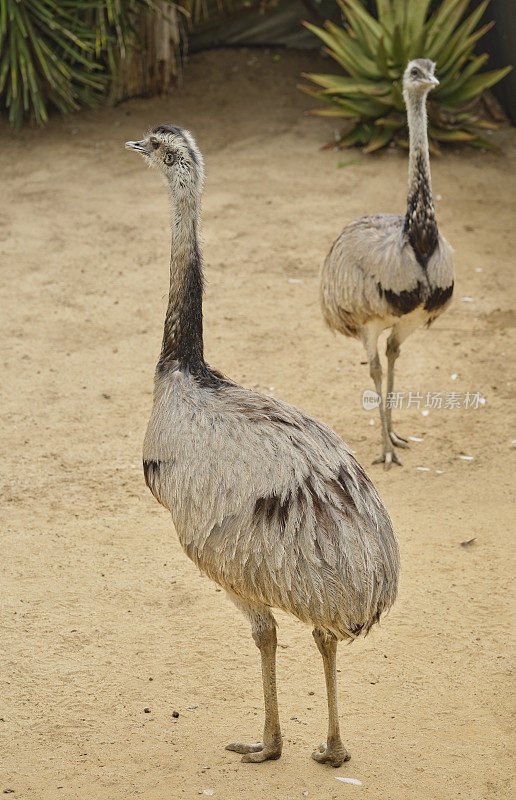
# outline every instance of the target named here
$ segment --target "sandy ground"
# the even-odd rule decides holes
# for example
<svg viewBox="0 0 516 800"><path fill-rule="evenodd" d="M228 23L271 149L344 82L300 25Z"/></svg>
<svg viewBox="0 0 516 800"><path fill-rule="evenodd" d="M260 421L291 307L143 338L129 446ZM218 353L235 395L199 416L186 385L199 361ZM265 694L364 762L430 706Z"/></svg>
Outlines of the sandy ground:
<svg viewBox="0 0 516 800"><path fill-rule="evenodd" d="M509 617L511 440L510 421L514 230L514 129L496 135L502 149L494 154L466 151L432 160L439 225L456 250L456 302L430 331L417 331L402 349L397 388L401 391L481 392L487 403L478 409L397 411L399 431L419 438L390 474L369 465L380 447L377 414L361 409L361 392L371 385L360 344L333 335L323 326L317 299L317 272L328 247L346 221L367 212L403 210L407 167L405 154L320 151L333 126L302 115L312 102L295 88L299 72L310 67L308 54L226 53L219 51L192 58L183 92L168 98L132 101L112 110L90 111L17 136L1 127L2 363L1 367L3 466L1 562L1 744L0 791L13 790L12 797L76 800L187 799L208 795L220 800L345 800L504 800L511 795ZM399 601L379 629L339 654L340 708L344 738L353 759L337 771L312 762L310 752L326 735L326 709L322 665L308 629L279 613L279 690L285 745L280 761L247 766L223 746L234 738L257 739L263 726L258 654L245 621L215 585L200 575L181 551L167 512L157 505L143 483L140 450L151 402L153 368L159 350L168 276L169 234L167 196L157 177L121 145L166 120L192 128L208 162L203 218L206 266L206 349L210 362L240 382L292 402L328 423L345 438L374 478L399 533L403 571ZM359 778L361 787L336 782L336 775Z"/></svg>

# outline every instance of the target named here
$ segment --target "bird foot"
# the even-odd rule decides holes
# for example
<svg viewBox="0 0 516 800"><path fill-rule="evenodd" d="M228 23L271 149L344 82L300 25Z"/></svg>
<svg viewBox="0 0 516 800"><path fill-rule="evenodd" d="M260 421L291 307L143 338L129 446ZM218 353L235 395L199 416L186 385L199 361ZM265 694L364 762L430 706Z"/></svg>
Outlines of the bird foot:
<svg viewBox="0 0 516 800"><path fill-rule="evenodd" d="M384 470L389 470L393 462L394 463L402 467L402 463L394 450L390 451L387 451L383 453L371 463L375 464L384 463Z"/></svg>
<svg viewBox="0 0 516 800"><path fill-rule="evenodd" d="M269 760L276 760L281 756L282 748L281 743L277 744L267 744L260 742L253 744L248 744L237 742L228 744L224 749L243 754L241 761L248 763L257 763Z"/></svg>
<svg viewBox="0 0 516 800"><path fill-rule="evenodd" d="M311 754L313 759L320 763L328 763L335 768L339 767L346 761L350 760L350 754L344 746L341 741L329 744L323 743Z"/></svg>
<svg viewBox="0 0 516 800"><path fill-rule="evenodd" d="M400 436L391 430L389 433L390 438L393 445L399 448L405 449L409 449L410 445L409 446L408 440Z"/></svg>

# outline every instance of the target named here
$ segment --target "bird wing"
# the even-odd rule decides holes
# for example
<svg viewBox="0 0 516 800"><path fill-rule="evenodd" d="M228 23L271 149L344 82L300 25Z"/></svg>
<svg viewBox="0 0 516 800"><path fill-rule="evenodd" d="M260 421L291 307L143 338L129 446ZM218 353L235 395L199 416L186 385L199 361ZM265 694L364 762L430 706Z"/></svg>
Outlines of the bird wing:
<svg viewBox="0 0 516 800"><path fill-rule="evenodd" d="M335 267L339 264L343 283L347 285L346 276L350 281L356 280L356 273L362 273L365 279L372 279L375 285L379 284L385 288L396 293L414 288L421 279L422 270L403 232L404 218L399 215L384 214L360 218L346 226L334 244L328 257Z"/></svg>
<svg viewBox="0 0 516 800"><path fill-rule="evenodd" d="M445 289L453 284L454 273L453 264L453 249L447 240L439 233L438 238L438 245L436 249L429 259L426 268L426 273L431 287Z"/></svg>
<svg viewBox="0 0 516 800"><path fill-rule="evenodd" d="M356 332L365 322L374 317L386 318L394 312L406 313L433 296L436 291L447 289L453 283L453 269L450 246L440 234L437 247L424 269L419 263L403 229L404 216L385 214L360 218L346 226L334 244L327 257L321 275L321 297L323 312L330 326L339 330L343 323L348 332Z"/></svg>
<svg viewBox="0 0 516 800"><path fill-rule="evenodd" d="M281 497L295 484L301 482L317 468L323 478L332 479L343 463L357 464L346 445L331 429L294 407L275 399L241 387L229 381L219 382L215 388L200 386L193 376L177 370L158 382L153 410L144 446L144 460L173 461L182 468L184 477L214 494L223 492L225 510L237 507L248 499L269 496L272 492Z"/></svg>
<svg viewBox="0 0 516 800"><path fill-rule="evenodd" d="M366 629L394 599L397 570L397 546L390 519L372 483L339 437L332 430L292 406L227 382L213 389L197 386L194 378L178 372L159 387L143 453L147 463L158 464L157 496L171 511L181 541L188 555L210 576L236 594L282 608L309 622L327 615L326 629L337 631Z"/></svg>

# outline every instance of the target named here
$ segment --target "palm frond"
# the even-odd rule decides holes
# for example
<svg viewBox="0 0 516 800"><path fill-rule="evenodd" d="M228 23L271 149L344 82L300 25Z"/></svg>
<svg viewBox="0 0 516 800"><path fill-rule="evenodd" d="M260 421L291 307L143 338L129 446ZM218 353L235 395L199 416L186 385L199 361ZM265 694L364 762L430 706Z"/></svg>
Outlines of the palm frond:
<svg viewBox="0 0 516 800"><path fill-rule="evenodd" d="M188 16L198 12L203 0L0 0L0 104L7 110L10 123L17 129L28 119L40 124L45 123L52 108L64 113L76 110L82 106L100 102L105 99L108 85L116 74L122 60L138 35L138 23L144 15L166 15L169 9L176 9Z"/></svg>

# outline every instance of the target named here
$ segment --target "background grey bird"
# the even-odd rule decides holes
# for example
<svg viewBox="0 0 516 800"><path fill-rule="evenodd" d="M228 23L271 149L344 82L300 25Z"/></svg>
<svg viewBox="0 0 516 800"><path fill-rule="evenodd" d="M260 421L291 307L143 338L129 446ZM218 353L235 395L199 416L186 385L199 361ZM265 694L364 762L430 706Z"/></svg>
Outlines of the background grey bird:
<svg viewBox="0 0 516 800"><path fill-rule="evenodd" d="M386 469L393 463L401 464L394 447L408 447L408 442L394 432L392 426L391 403L384 404L382 396L382 370L378 352L378 337L384 329L392 329L387 341L387 396L392 396L394 384L394 368L401 344L412 331L424 324L428 325L448 307L453 291L453 264L451 247L438 231L432 195L427 130L426 101L428 91L438 85L434 63L427 59L415 59L408 64L403 77L403 94L407 110L410 145L407 209L405 216L388 214L363 217L346 226L330 250L321 272L321 302L323 314L330 328L361 340L366 350L371 375L378 395L382 434L382 453L373 463L383 462Z"/></svg>
<svg viewBox="0 0 516 800"><path fill-rule="evenodd" d="M243 760L256 762L280 757L282 745L277 702L275 662L276 632L271 607L283 609L311 626L318 649L322 654L328 694L329 724L327 741L312 754L316 760L337 766L350 757L340 739L336 693L336 650L339 639L351 640L368 631L396 598L399 566L398 546L389 517L373 485L343 442L329 428L287 404L240 387L209 367L203 355L202 306L202 265L198 241L199 209L203 183L203 159L190 132L174 126L161 124L140 141L125 144L139 153L165 177L171 197L173 238L170 271L170 287L161 354L156 368L153 410L145 438L143 455L146 482L154 495L170 512L183 549L198 567L227 591L228 595L250 621L254 639L261 652L265 713L264 740L256 744L231 743L227 748L243 754Z"/></svg>

